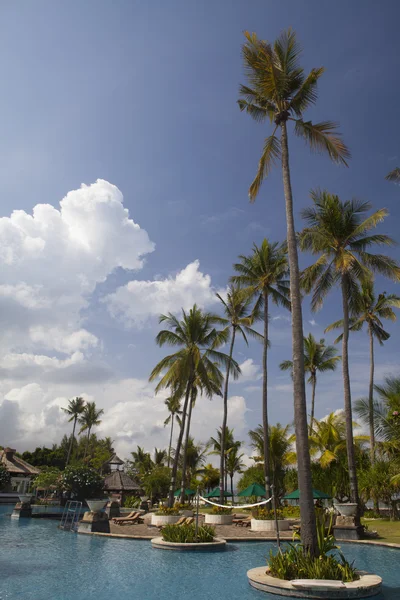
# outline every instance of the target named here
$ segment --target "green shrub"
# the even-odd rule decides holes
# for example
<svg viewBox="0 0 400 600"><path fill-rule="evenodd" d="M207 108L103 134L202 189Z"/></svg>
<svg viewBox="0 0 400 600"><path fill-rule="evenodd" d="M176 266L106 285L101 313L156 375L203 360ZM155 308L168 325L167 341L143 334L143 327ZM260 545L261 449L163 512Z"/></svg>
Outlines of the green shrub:
<svg viewBox="0 0 400 600"><path fill-rule="evenodd" d="M9 483L11 479L11 478L10 474L2 464L0 464L0 490L4 489Z"/></svg>
<svg viewBox="0 0 400 600"><path fill-rule="evenodd" d="M81 500L102 497L103 493L104 481L97 471L90 467L84 466L70 466L65 469L60 478L60 488L65 490L71 492L76 500Z"/></svg>
<svg viewBox="0 0 400 600"><path fill-rule="evenodd" d="M273 510L268 510L264 508L258 510L253 513L253 518L257 520L274 520L275 518L275 511ZM281 509L277 509L276 512L277 519L282 519L284 518L283 513Z"/></svg>
<svg viewBox="0 0 400 600"><path fill-rule="evenodd" d="M162 537L164 541L179 543L204 543L213 541L215 534L214 528L207 525L199 526L197 538L196 535L196 529L194 523L189 525L166 525L162 530Z"/></svg>
<svg viewBox="0 0 400 600"><path fill-rule="evenodd" d="M175 502L174 507L181 511L182 510L193 510L193 505L191 505L187 503L176 503Z"/></svg>
<svg viewBox="0 0 400 600"><path fill-rule="evenodd" d="M140 505L141 501L140 497L132 496L134 495L129 495L124 498L123 503L123 507L128 508L138 508Z"/></svg>
<svg viewBox="0 0 400 600"><path fill-rule="evenodd" d="M283 514L285 518L292 518L292 519L296 518L300 518L300 508L301 507L297 506L288 505L281 508Z"/></svg>
<svg viewBox="0 0 400 600"><path fill-rule="evenodd" d="M175 506L171 508L162 506L163 507L160 507L156 513L156 515L172 516L176 516L179 515L179 508L178 508Z"/></svg>
<svg viewBox="0 0 400 600"><path fill-rule="evenodd" d="M232 512L232 507L226 508L215 506L214 505L211 511L211 514L220 515L230 515Z"/></svg>
<svg viewBox="0 0 400 600"><path fill-rule="evenodd" d="M364 515L362 515L366 518L372 518L377 519L382 518L382 516L379 512L372 509L368 509L364 511Z"/></svg>
<svg viewBox="0 0 400 600"><path fill-rule="evenodd" d="M359 577L353 563L349 563L345 558L341 552L339 552L339 558L335 555L321 555L316 558L312 558L309 554L304 552L302 546L289 544L289 548L280 553L274 554L271 549L268 562L271 575L280 579L288 580L297 579L318 579L337 580L345 582L356 581Z"/></svg>

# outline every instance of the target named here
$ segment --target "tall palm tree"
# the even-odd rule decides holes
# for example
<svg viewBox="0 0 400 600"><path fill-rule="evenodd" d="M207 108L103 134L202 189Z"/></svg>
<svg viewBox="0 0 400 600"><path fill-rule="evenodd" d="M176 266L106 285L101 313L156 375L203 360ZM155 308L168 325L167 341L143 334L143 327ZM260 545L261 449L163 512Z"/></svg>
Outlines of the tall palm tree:
<svg viewBox="0 0 400 600"><path fill-rule="evenodd" d="M245 32L246 40L242 50L249 86L240 86L239 108L260 123L268 119L273 128L273 133L265 139L263 152L259 162L257 174L249 190L250 201L255 201L263 180L269 173L276 162L281 162L286 211L288 252L290 269L290 293L292 309L293 380L296 439L299 469L298 476L302 525L302 539L305 549L313 555L318 554L315 516L312 492L311 469L308 445L307 416L303 356L303 331L299 269L289 160L288 123L294 123L294 134L303 138L311 149L326 153L335 162L346 165L346 160L350 155L348 149L335 131L335 124L327 121L315 124L303 119L304 111L317 102L317 82L324 72L323 68L313 68L307 76L299 63L301 49L297 42L295 33L289 28L273 44L259 39L254 33ZM280 138L275 134L280 130Z"/></svg>
<svg viewBox="0 0 400 600"><path fill-rule="evenodd" d="M219 482L219 470L214 467L211 463L209 463L202 467L200 471L202 475L201 482L201 487L208 492L216 486Z"/></svg>
<svg viewBox="0 0 400 600"><path fill-rule="evenodd" d="M209 445L195 442L193 437L189 436L189 441L188 439L186 454L181 454L179 458L179 465L182 470L185 470L185 480L190 486L191 481L197 474L202 472L202 468L206 460L208 452L208 446ZM181 496L181 502L184 503L184 497Z"/></svg>
<svg viewBox="0 0 400 600"><path fill-rule="evenodd" d="M224 439L224 489L227 489L227 478L228 474L227 467L227 462L228 456L231 451L236 450L242 445L242 442L234 439L234 430L229 428L226 425L224 433L220 427L217 431L217 437L211 437L209 441L209 446L210 444L213 448L209 455L213 454L221 456L222 448L222 439Z"/></svg>
<svg viewBox="0 0 400 600"><path fill-rule="evenodd" d="M234 269L238 274L230 278L233 282L241 285L250 298L255 299L255 310L257 314L263 312L264 331L263 336L263 358L262 362L263 374L262 409L264 433L264 469L266 497L270 498L270 468L268 434L268 399L267 394L268 372L268 322L269 300L290 310L290 303L288 299L289 292L287 250L285 244L271 243L265 238L260 247L254 244L252 254L248 256L239 256L240 262L233 265Z"/></svg>
<svg viewBox="0 0 400 600"><path fill-rule="evenodd" d="M227 324L231 336L229 355L229 363L232 360L236 334L240 334L247 346L248 344L247 335L262 341L263 336L250 327L257 318L260 316L251 310L252 299L238 285L233 285L228 289L225 300L220 294L216 295L223 305L224 317L223 322ZM223 400L223 418L221 430L220 467L220 503L223 504L225 496L224 492L225 450L225 433L227 428L228 404L229 369L227 369L224 385Z"/></svg>
<svg viewBox="0 0 400 600"><path fill-rule="evenodd" d="M154 453L153 465L157 467L158 466L164 466L166 458L167 458L167 454L166 450L161 449L157 449L155 446Z"/></svg>
<svg viewBox="0 0 400 600"><path fill-rule="evenodd" d="M371 278L371 272L380 273L396 281L400 280L400 269L394 260L386 256L367 252L372 245L393 245L393 240L387 235L370 233L388 214L386 209L379 209L365 219L364 215L372 208L369 203L356 200L342 202L339 197L324 191L317 190L310 192L314 205L302 211L302 215L308 225L301 233L299 238L301 249L319 256L314 264L305 269L302 275L302 284L307 293L314 289L311 304L313 310L319 309L328 293L337 283L340 287L342 298L343 322L342 355L344 394L347 436L347 451L349 471L351 500L358 504L359 500L354 446L350 380L348 354L348 343L350 323L350 313L352 309L355 291L360 283Z"/></svg>
<svg viewBox="0 0 400 600"><path fill-rule="evenodd" d="M73 421L73 429L68 451L66 462L66 466L68 466L72 450L74 439L75 441L75 431L77 422L79 418L82 414L84 410L85 406L85 400L81 397L77 397L70 400L68 404L67 408L61 408L70 417L68 421L70 422Z"/></svg>
<svg viewBox="0 0 400 600"><path fill-rule="evenodd" d="M180 417L178 416L182 414L182 411L180 410L181 404L181 397L178 397L175 393L168 398L164 402L169 412L169 416L164 420L164 427L170 423L171 423L170 437L169 442L168 452L167 467L170 468L171 450L175 417L180 425Z"/></svg>
<svg viewBox="0 0 400 600"><path fill-rule="evenodd" d="M375 365L374 354L374 338L378 341L380 345L389 339L390 335L383 327L382 319L387 319L391 321L396 321L396 315L393 308L400 308L400 297L395 294L386 295L386 291L376 297L373 280L369 279L362 282L361 288L354 290L351 309L351 315L349 331L359 331L366 325L369 337L370 359L370 368L369 391L368 400L369 410L370 447L371 463L373 464L375 460L374 406L373 406L374 376ZM343 320L339 320L329 326L325 331L343 327ZM336 342L342 339L342 335L335 340Z"/></svg>
<svg viewBox="0 0 400 600"><path fill-rule="evenodd" d="M83 411L78 420L81 425L80 433L87 431L87 440L86 442L84 458L86 458L87 453L89 444L90 434L93 427L100 425L101 421L100 418L104 413L104 409L97 409L95 402L88 402L85 406Z"/></svg>
<svg viewBox="0 0 400 600"><path fill-rule="evenodd" d="M182 422L176 446L168 498L168 506L173 507L177 469L186 422L186 418L194 384L197 376L206 390L209 385L209 373L216 373L216 364L228 367L229 356L215 349L227 341L227 333L216 328L220 318L210 313L204 312L195 305L188 313L183 310L181 320L172 314L161 315L159 321L168 327L159 332L156 338L157 344L162 347L166 344L179 348L176 352L163 358L155 367L150 376L150 382L162 375L156 387L156 392L167 387L175 389L179 386L184 390L184 396ZM230 364L231 372L235 378L239 376L240 370L236 362L232 360Z"/></svg>
<svg viewBox="0 0 400 600"><path fill-rule="evenodd" d="M230 478L230 484L232 499L232 503L234 498L233 483L233 479L236 473L241 473L246 466L243 460L244 454L239 454L239 447L235 445L228 453L226 459L226 466L227 472Z"/></svg>
<svg viewBox="0 0 400 600"><path fill-rule="evenodd" d="M304 368L305 372L310 374L307 382L311 384L312 388L311 415L310 414L309 436L311 434L315 411L315 398L317 379L317 372L336 371L337 363L341 360L341 356L336 356L338 350L333 346L326 346L323 338L318 342L311 333L304 339ZM293 370L293 361L287 360L280 364L280 370Z"/></svg>

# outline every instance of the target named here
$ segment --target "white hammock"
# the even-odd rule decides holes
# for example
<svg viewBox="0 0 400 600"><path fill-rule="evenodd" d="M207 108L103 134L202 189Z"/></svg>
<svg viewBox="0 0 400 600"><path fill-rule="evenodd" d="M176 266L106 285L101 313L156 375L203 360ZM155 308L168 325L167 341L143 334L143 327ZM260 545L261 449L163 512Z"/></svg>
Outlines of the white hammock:
<svg viewBox="0 0 400 600"><path fill-rule="evenodd" d="M214 506L216 506L222 508L241 508L239 509L251 508L265 504L266 504L272 500L272 498L267 499L254 504L242 505L238 505L234 506L230 505L223 505L210 501L210 500L199 495L199 499Z"/></svg>

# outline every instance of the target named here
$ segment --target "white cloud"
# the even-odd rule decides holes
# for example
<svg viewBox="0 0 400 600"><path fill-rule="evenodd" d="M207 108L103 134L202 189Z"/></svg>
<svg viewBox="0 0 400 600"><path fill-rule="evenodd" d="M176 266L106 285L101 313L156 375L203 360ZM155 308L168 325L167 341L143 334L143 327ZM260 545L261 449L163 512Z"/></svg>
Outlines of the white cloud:
<svg viewBox="0 0 400 600"><path fill-rule="evenodd" d="M260 365L256 364L252 358L248 358L239 365L241 370L241 374L238 380L232 382L239 383L254 382L260 380L262 376Z"/></svg>
<svg viewBox="0 0 400 600"><path fill-rule="evenodd" d="M111 315L121 320L127 327L142 326L149 318L158 316L162 313L179 312L181 308L188 309L195 303L202 307L209 306L217 302L210 276L201 272L199 260L195 260L180 271L173 277L151 281L132 280L127 284L119 288L113 293L106 296L103 300L106 304Z"/></svg>
<svg viewBox="0 0 400 600"><path fill-rule="evenodd" d="M17 369L21 369L32 366L39 367L45 370L60 369L64 369L70 366L84 361L84 355L80 352L74 352L68 359L60 359L43 355L39 355L24 353L17 354L15 353L11 353L7 354L0 359L0 367L10 370Z"/></svg>
<svg viewBox="0 0 400 600"><path fill-rule="evenodd" d="M316 326L317 324L317 322L313 319L308 321L311 326Z"/></svg>

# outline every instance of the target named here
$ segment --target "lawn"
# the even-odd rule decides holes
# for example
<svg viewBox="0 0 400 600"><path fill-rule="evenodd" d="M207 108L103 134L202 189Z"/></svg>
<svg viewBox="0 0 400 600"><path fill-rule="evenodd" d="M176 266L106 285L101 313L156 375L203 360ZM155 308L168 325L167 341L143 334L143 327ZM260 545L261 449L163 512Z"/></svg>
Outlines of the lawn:
<svg viewBox="0 0 400 600"><path fill-rule="evenodd" d="M390 543L400 543L400 521L391 521L387 519L370 519L362 518L362 524L368 526L368 531L377 531L380 537L377 539Z"/></svg>

